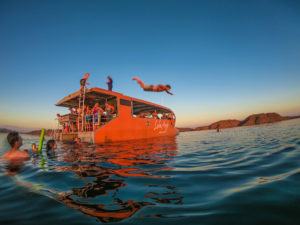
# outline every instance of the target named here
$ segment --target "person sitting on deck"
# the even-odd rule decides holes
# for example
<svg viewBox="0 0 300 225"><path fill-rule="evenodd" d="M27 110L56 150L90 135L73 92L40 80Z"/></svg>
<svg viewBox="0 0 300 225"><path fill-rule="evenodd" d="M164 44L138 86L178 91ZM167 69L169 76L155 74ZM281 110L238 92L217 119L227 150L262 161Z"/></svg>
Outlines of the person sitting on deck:
<svg viewBox="0 0 300 225"><path fill-rule="evenodd" d="M144 91L161 92L165 91L167 93L171 95L172 95L174 94L169 91L171 88L171 86L169 85L164 85L160 84L156 85L148 85L143 82L139 77L133 77L132 80L136 80L137 82Z"/></svg>
<svg viewBox="0 0 300 225"><path fill-rule="evenodd" d="M80 117L82 111L80 107L78 107L77 109L77 113Z"/></svg>
<svg viewBox="0 0 300 225"><path fill-rule="evenodd" d="M106 102L105 105L105 111L110 114L113 114L115 110L115 107L112 105Z"/></svg>
<svg viewBox="0 0 300 225"><path fill-rule="evenodd" d="M69 123L67 123L67 122L63 124L63 132L65 133L69 133L70 132L70 128Z"/></svg>
<svg viewBox="0 0 300 225"><path fill-rule="evenodd" d="M99 103L96 103L93 108L92 111L94 119L94 124L96 124L100 125L101 121L101 116L103 115L104 111L99 105Z"/></svg>
<svg viewBox="0 0 300 225"><path fill-rule="evenodd" d="M112 118L112 114L115 112L115 108L111 103L110 105L107 101L105 104L105 110L107 119L106 117L106 119L107 121L111 119Z"/></svg>
<svg viewBox="0 0 300 225"><path fill-rule="evenodd" d="M107 84L109 92L110 91L112 91L113 85L113 78L112 80L111 76L107 76L107 80L106 84Z"/></svg>
<svg viewBox="0 0 300 225"><path fill-rule="evenodd" d="M87 131L91 131L92 129L92 122L93 118L92 111L89 106L86 106L85 111L86 128Z"/></svg>
<svg viewBox="0 0 300 225"><path fill-rule="evenodd" d="M77 136L74 140L74 144L76 145L80 145L81 143L81 139L78 137Z"/></svg>
<svg viewBox="0 0 300 225"><path fill-rule="evenodd" d="M21 163L24 161L30 159L29 154L27 150L20 150L20 148L22 145L23 144L22 139L18 132L10 132L7 136L7 140L11 147L11 149L5 153L2 157L3 159L8 161L11 163Z"/></svg>
<svg viewBox="0 0 300 225"><path fill-rule="evenodd" d="M76 108L72 107L69 107L70 114L74 115L78 113L77 112Z"/></svg>
<svg viewBox="0 0 300 225"><path fill-rule="evenodd" d="M143 112L140 112L138 115L139 118L145 118L146 116L147 115Z"/></svg>
<svg viewBox="0 0 300 225"><path fill-rule="evenodd" d="M155 109L152 113L152 116L154 119L158 119L158 114L156 110Z"/></svg>

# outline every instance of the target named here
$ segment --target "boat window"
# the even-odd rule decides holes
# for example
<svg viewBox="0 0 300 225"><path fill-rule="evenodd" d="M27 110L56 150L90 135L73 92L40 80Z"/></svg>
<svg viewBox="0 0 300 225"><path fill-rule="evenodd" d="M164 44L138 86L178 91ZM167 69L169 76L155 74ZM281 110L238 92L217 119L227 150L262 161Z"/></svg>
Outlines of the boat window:
<svg viewBox="0 0 300 225"><path fill-rule="evenodd" d="M133 101L132 104L132 116L136 118L146 118L165 119L174 119L174 115L171 111L164 108L158 107L154 105L148 104L141 102L137 101Z"/></svg>
<svg viewBox="0 0 300 225"><path fill-rule="evenodd" d="M131 101L123 99L120 99L120 104L126 106L131 106Z"/></svg>

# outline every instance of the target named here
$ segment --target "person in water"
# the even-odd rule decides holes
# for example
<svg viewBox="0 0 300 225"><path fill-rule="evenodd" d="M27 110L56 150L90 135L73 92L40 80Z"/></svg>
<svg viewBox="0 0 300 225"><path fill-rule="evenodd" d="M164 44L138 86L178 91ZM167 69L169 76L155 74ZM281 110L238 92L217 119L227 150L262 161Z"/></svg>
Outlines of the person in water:
<svg viewBox="0 0 300 225"><path fill-rule="evenodd" d="M11 162L22 162L29 159L29 154L27 150L20 150L20 148L22 145L23 144L22 139L18 132L10 132L7 136L7 140L11 147L11 149L5 153L2 157L2 158Z"/></svg>
<svg viewBox="0 0 300 225"><path fill-rule="evenodd" d="M113 78L112 80L111 76L107 76L107 80L106 84L107 84L109 92L110 91L112 91L113 87Z"/></svg>
<svg viewBox="0 0 300 225"><path fill-rule="evenodd" d="M38 151L38 149L36 143L32 143L31 146L32 153L37 153Z"/></svg>
<svg viewBox="0 0 300 225"><path fill-rule="evenodd" d="M54 158L56 157L56 153L55 150L57 149L57 145L55 140L52 139L48 140L48 141L46 145L46 153L49 158Z"/></svg>
<svg viewBox="0 0 300 225"><path fill-rule="evenodd" d="M137 81L137 82L144 91L160 92L164 92L164 91L169 94L172 95L174 94L170 92L171 88L171 86L167 84L168 85L157 84L159 85L150 85L146 84L138 77L134 77L131 79Z"/></svg>
<svg viewBox="0 0 300 225"><path fill-rule="evenodd" d="M52 139L48 141L46 145L46 150L49 151L55 151L53 150L57 149L57 145L55 140Z"/></svg>

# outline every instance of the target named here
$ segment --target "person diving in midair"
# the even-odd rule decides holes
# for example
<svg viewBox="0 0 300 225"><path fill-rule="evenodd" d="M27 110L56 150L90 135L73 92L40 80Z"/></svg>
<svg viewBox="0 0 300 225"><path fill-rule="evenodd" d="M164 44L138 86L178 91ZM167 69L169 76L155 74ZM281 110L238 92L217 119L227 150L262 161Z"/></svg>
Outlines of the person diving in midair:
<svg viewBox="0 0 300 225"><path fill-rule="evenodd" d="M144 91L160 92L164 92L164 91L169 94L172 95L174 94L170 92L171 86L167 84L168 85L157 84L159 85L150 85L146 84L138 77L134 77L131 79L137 81L137 82Z"/></svg>

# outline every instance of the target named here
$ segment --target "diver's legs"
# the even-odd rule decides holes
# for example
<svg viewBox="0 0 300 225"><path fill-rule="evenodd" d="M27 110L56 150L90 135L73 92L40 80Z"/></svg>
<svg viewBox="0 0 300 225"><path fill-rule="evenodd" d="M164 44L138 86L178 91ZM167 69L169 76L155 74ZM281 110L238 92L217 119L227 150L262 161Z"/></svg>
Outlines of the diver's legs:
<svg viewBox="0 0 300 225"><path fill-rule="evenodd" d="M137 82L140 86L140 87L144 89L146 85L144 83L139 77L133 77L132 80L136 80Z"/></svg>

